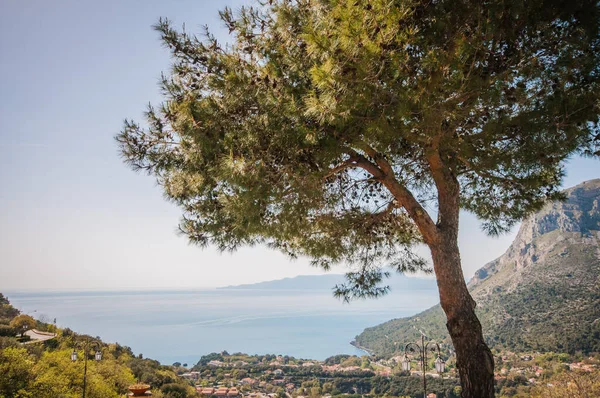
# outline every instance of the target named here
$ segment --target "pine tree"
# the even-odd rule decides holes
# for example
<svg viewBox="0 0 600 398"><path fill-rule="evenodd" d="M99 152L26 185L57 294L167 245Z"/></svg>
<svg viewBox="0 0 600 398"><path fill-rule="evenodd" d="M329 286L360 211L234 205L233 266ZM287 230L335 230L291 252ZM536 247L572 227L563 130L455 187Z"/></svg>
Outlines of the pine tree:
<svg viewBox="0 0 600 398"><path fill-rule="evenodd" d="M430 248L442 306L456 353L464 398L493 397L493 357L485 343L463 275L457 241L460 209L475 213L487 233L499 234L550 199L558 199L564 161L575 153L598 154L599 38L599 6L595 1L517 0L273 0L235 12L226 8L219 15L233 37L228 45L220 44L206 28L201 38L173 28L167 19L155 25L173 55L172 72L161 80L165 99L158 109L148 108L146 127L128 120L117 138L125 162L156 177L166 196L182 208L181 231L201 247L210 243L225 251L246 245L265 244L293 256L306 256L323 269L339 263L351 264L346 283L336 287L336 294L345 299L376 297L388 292L384 281L390 268L402 272L430 270L426 262L413 253L414 244L424 243Z"/></svg>

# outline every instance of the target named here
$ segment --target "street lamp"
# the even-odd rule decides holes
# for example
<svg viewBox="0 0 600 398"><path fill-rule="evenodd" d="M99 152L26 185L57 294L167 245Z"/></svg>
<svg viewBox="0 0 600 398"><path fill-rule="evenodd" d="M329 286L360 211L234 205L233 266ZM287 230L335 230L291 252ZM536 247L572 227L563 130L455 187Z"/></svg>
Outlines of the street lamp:
<svg viewBox="0 0 600 398"><path fill-rule="evenodd" d="M435 362L435 366L436 370L439 374L442 374L445 370L445 363L439 354Z"/></svg>
<svg viewBox="0 0 600 398"><path fill-rule="evenodd" d="M425 342L424 338L426 337L422 334L421 346L417 343L406 343L404 357L401 363L403 371L410 371L411 365L411 361L407 354L409 349L416 353L419 353L422 372L423 374L423 378L424 398L426 398L427 392L426 378L427 358L427 351L435 352L437 349L437 358L435 362L435 370L441 375L445 369L445 363L441 357L441 352L439 344L433 341Z"/></svg>
<svg viewBox="0 0 600 398"><path fill-rule="evenodd" d="M99 342L93 339L87 339L75 343L73 351L71 354L71 359L74 363L78 359L77 348L81 348L83 350L84 364L83 389L82 398L85 398L86 393L87 377L87 363L89 352L91 348L95 348L95 353L94 357L96 361L100 361L102 359L101 346Z"/></svg>
<svg viewBox="0 0 600 398"><path fill-rule="evenodd" d="M410 360L406 354L405 354L404 358L402 361L402 370L407 372L410 371L411 366L410 361Z"/></svg>

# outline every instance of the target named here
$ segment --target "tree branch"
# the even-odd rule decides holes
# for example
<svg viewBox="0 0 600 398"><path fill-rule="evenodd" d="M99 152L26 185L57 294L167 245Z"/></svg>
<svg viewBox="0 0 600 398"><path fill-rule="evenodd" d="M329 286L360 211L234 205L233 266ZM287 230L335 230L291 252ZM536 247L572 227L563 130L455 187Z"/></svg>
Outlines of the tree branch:
<svg viewBox="0 0 600 398"><path fill-rule="evenodd" d="M502 176L494 175L483 170L478 170L473 166L471 162L461 156L457 156L457 159L466 166L468 170L473 172L479 176L485 178L487 178L502 182L512 184L516 182L508 178Z"/></svg>
<svg viewBox="0 0 600 398"><path fill-rule="evenodd" d="M323 180L325 180L333 176L342 171L352 167L356 167L356 160L352 155L350 158L331 169L329 171L323 178Z"/></svg>
<svg viewBox="0 0 600 398"><path fill-rule="evenodd" d="M430 243L437 239L437 231L436 226L427 212L418 201L406 186L400 183L397 179L393 169L389 162L373 148L364 142L360 144L369 157L373 158L376 163L376 165L363 156L352 149L351 156L355 156L358 160L356 164L373 175L377 179L387 188L397 201L399 206L404 208L415 223L426 243Z"/></svg>
<svg viewBox="0 0 600 398"><path fill-rule="evenodd" d="M447 228L456 235L458 231L459 213L459 184L457 178L450 169L443 161L440 152L441 134L437 134L433 139L430 149L426 152L426 159L429 165L438 194L438 218L437 227L443 229Z"/></svg>

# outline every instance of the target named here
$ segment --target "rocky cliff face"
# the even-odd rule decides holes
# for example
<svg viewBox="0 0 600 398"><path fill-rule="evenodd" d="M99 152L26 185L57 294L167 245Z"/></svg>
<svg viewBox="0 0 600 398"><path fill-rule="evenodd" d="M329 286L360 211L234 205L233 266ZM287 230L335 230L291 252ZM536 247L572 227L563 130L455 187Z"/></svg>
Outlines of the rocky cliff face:
<svg viewBox="0 0 600 398"><path fill-rule="evenodd" d="M549 203L543 209L524 220L516 238L504 255L480 268L469 283L469 287L478 305L478 313L489 343L516 350L533 349L545 351L600 351L600 179L595 179L565 190L566 201ZM445 328L445 316L437 306L413 317L394 320L367 330L357 337L358 344L382 354L387 352L386 343L380 341L382 332L397 341L413 341L419 328L434 338L449 341Z"/></svg>
<svg viewBox="0 0 600 398"><path fill-rule="evenodd" d="M566 197L566 201L549 203L541 210L523 221L517 236L505 254L485 266L476 272L469 284L471 291L478 294L483 281L503 271L516 277L531 265L544 263L549 256L557 255L556 251L558 247L564 248L557 254L568 264L569 256L568 246L572 244L581 244L600 249L600 178L586 182L564 191Z"/></svg>

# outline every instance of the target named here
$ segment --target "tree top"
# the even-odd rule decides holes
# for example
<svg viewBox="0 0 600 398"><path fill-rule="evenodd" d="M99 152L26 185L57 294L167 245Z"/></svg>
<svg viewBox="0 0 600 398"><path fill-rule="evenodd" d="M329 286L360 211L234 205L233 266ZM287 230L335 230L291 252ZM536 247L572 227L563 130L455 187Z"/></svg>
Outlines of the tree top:
<svg viewBox="0 0 600 398"><path fill-rule="evenodd" d="M359 264L357 271L349 274L351 284L374 287L382 280L381 264L404 272L426 268L424 261L413 255L410 248L421 241L431 245L445 222L442 198L457 196L461 208L478 215L488 233L499 234L549 199L558 199L564 160L576 153L598 154L599 7L595 1L533 1L281 0L221 12L221 18L232 36L229 44L219 43L207 29L200 37L174 29L168 20L160 20L155 28L173 55L172 71L161 80L165 101L158 107L148 107L146 127L128 120L117 138L125 160L134 168L156 176L167 197L184 209L180 230L198 245L215 244L222 250L232 250L242 245L267 244L293 256L304 255L326 269L333 263Z"/></svg>

